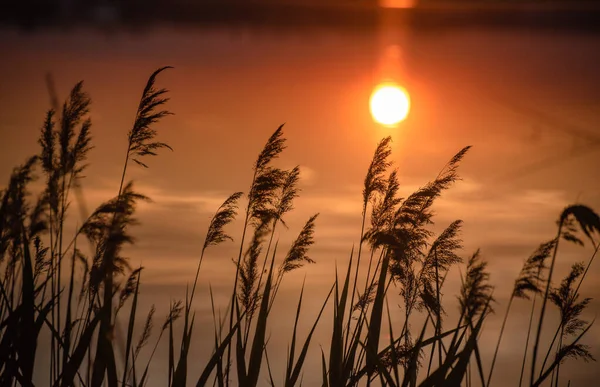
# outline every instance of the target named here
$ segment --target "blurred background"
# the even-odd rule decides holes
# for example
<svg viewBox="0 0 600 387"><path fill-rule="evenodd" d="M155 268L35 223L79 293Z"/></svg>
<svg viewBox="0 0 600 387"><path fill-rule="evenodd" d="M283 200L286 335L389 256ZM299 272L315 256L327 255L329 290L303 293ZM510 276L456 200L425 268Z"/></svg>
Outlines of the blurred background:
<svg viewBox="0 0 600 387"><path fill-rule="evenodd" d="M377 141L390 134L393 139L393 160L399 169L402 197L434 178L449 158L466 144L474 147L459 169L463 179L436 204L436 232L456 219L464 220L464 258L480 247L489 264L501 313L523 260L541 243L553 237L559 212L569 203L582 202L600 211L598 167L600 160L600 1L386 0L139 0L125 1L23 0L1 4L0 24L0 181L6 182L13 167L38 150L37 139L50 100L47 74L61 101L80 79L91 96L94 146L83 187L87 211L116 194L127 135L147 76L157 68L167 64L175 67L161 75L158 84L171 90L168 108L176 114L160 123L159 138L175 149L149 161L149 170L131 169L138 189L155 201L139 208L140 225L132 231L137 243L126 251L132 266L145 265L142 314L155 302L158 315L165 316L171 300L183 298L195 268L210 216L231 191L246 190L251 180L251 165L269 135L284 121L289 146L279 162L282 167L302 166L302 192L279 238L285 250L309 216L320 211L311 257L316 261L283 285L275 313L288 317L273 320L270 353L285 352L300 284L306 274L304 323L311 324L332 282L335 265L346 264L352 244L358 243L361 211L361 185ZM196 297L199 331L191 353L204 360L212 350L212 317L207 306L208 284L212 283L217 303L227 304L236 245L228 244L206 258L201 276L202 296ZM410 94L411 108L406 120L392 128L374 122L369 111L369 95L382 82L392 80ZM521 316L511 315L496 369L497 386L514 386L518 379L522 342L530 304L516 304ZM331 334L330 315L326 315L314 338L314 372L305 374L306 386L319 380L319 343L327 343ZM562 373L572 375L573 386L593 385L597 380L597 365L578 363L570 370L568 362ZM500 326L502 313L487 320L481 356L490 359ZM567 249L554 277L562 278L574 261L588 258L591 247ZM600 268L593 266L580 292L600 300ZM595 325L585 341L600 359L600 328ZM451 304L460 283L458 270L451 273L445 299ZM157 386L167 379L164 367L153 371ZM273 356L271 367L281 370L286 358ZM591 302L590 319L600 310L598 301ZM451 321L458 310L452 305L446 306ZM238 224L230 229L236 241L241 233ZM156 364L165 364L164 353L159 352ZM73 205L72 222L80 218Z"/></svg>
<svg viewBox="0 0 600 387"><path fill-rule="evenodd" d="M556 28L595 28L598 24L598 0L592 0L417 0L173 0L25 0L5 3L0 21L27 29L33 29L51 25L56 26L95 25L100 26L117 25L127 28L150 28L158 25L171 24L200 26L231 25L243 25L284 28L314 27L376 29L381 8L394 9L410 14L414 24L420 28L478 25L522 26Z"/></svg>

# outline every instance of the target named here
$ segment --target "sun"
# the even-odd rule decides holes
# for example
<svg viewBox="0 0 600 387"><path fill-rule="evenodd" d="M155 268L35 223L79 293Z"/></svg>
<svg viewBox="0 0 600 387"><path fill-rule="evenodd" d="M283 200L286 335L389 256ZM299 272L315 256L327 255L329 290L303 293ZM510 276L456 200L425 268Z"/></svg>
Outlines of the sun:
<svg viewBox="0 0 600 387"><path fill-rule="evenodd" d="M410 110L410 98L408 93L404 88L392 83L385 83L377 86L373 92L370 99L370 109L374 120L379 123L386 126L393 126L406 119Z"/></svg>

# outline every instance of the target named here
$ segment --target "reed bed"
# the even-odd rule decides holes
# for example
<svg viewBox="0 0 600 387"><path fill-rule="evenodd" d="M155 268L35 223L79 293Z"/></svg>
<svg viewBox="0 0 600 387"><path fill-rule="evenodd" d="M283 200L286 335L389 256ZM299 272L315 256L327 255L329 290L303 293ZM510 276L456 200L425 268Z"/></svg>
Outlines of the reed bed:
<svg viewBox="0 0 600 387"><path fill-rule="evenodd" d="M151 74L143 91L132 128L123 137L124 163L115 196L99 206L79 224L74 234L66 234L66 224L83 181L87 157L92 148L90 100L82 82L76 84L62 105L55 104L42 121L39 143L40 151L15 169L0 196L0 386L31 386L42 377L52 387L83 386L144 386L150 383L154 355L161 341L168 341L168 379L152 385L185 386L292 386L301 385L309 354L320 355L322 386L489 386L498 382L494 369L514 301L531 302L531 318L523 353L520 386L565 385L569 380L560 367L564 361L594 360L583 339L593 324L581 316L592 300L578 293L597 252L600 218L591 208L578 204L566 207L559 216L555 237L542 243L523 264L505 308L494 301L494 289L483 253L476 251L462 262L461 220L455 220L436 236L432 231L434 203L459 179L458 167L471 148L465 147L452 157L435 178L405 198L399 197L398 173L391 162L391 138L381 140L366 171L362 196L362 220L355 234L360 238L349 257L333 257L344 265L338 268L318 314L305 337L298 333L305 288L301 288L295 315L286 316L292 329L284 370L271 370L268 348L269 321L282 283L300 267L315 263L309 250L315 241L318 214L311 215L290 246L281 246L275 238L277 227L284 227L298 197L299 166L286 171L275 164L287 148L282 124L269 138L250 169L251 183L245 192L233 192L216 211L208 226L195 273L182 300L172 302L165 320L156 322L154 306L145 316L138 309L144 267L132 267L123 253L131 243L137 204L150 199L136 190L127 173L131 167L148 168L148 158L171 148L159 140L155 125L169 116L167 90L156 85L158 76L170 67L162 67ZM227 306L224 315L218 314L212 293L202 300L213 310L214 327L197 327L192 303L196 296L203 260L217 245L234 242L227 228L234 222L242 222L243 233L235 238L239 246ZM554 271L561 246L568 244L592 244L595 253L584 262L576 262L565 279L557 281ZM441 294L449 272L462 267L458 321L448 322ZM503 322L492 359L482 358L479 338L488 315L503 310ZM200 364L189 356L192 345L208 345L212 351L208 361ZM312 338L318 325L330 327L330 341L317 348ZM194 342L195 329L215 331L213 343ZM126 329L124 346L116 346L114 330L117 325ZM558 326L550 326L547 309L555 307L561 318ZM400 311L390 312L389 302L391 295L401 298ZM36 179L44 184L43 193L33 196L31 186ZM556 331L550 343L541 342L544 329ZM403 315L402 324L392 323L392 313ZM333 311L331 321L323 321L325 309ZM139 355L144 347L152 348L147 359ZM49 359L48 367L37 367L40 358Z"/></svg>

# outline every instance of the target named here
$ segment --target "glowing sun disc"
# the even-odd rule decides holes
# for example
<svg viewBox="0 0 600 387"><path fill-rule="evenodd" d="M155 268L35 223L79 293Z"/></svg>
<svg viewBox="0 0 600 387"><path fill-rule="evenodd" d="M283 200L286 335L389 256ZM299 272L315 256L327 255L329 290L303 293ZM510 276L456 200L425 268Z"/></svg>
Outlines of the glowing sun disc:
<svg viewBox="0 0 600 387"><path fill-rule="evenodd" d="M410 98L407 91L403 88L394 84L384 84L378 86L373 92L370 99L370 109L374 120L382 125L391 126L395 125L407 118L410 108Z"/></svg>

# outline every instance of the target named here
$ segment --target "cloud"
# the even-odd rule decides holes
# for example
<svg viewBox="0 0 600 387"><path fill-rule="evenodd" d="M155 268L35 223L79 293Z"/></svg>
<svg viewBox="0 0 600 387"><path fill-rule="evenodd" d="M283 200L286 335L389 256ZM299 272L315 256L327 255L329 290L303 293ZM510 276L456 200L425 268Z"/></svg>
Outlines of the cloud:
<svg viewBox="0 0 600 387"><path fill-rule="evenodd" d="M302 185L309 186L313 186L316 184L318 176L316 170L304 165L300 165L300 181Z"/></svg>

